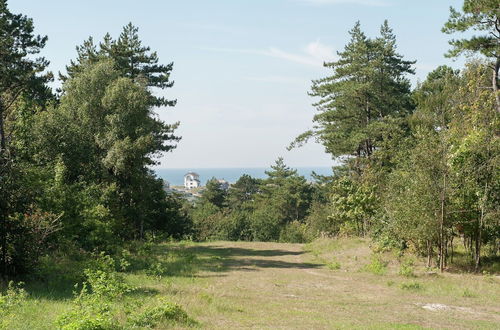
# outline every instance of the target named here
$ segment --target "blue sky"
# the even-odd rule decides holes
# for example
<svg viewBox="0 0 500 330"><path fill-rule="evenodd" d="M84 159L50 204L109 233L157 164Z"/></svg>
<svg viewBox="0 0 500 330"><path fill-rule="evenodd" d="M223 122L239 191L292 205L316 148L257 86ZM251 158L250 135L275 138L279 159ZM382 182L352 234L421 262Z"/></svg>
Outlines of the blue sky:
<svg viewBox="0 0 500 330"><path fill-rule="evenodd" d="M461 7L462 0L188 0L179 1L138 0L72 0L9 0L9 7L13 13L22 13L34 19L37 33L48 35L49 41L43 53L51 62L51 71L63 71L66 64L77 55L74 47L90 36L100 40L107 31L117 38L123 26L130 22L137 26L143 42L157 52L162 63L174 62L173 78L176 86L163 94L178 101L177 107L157 110L160 117L167 122L181 121L178 133L182 138L177 149L161 158L161 168L242 167L267 167L279 156L283 156L288 164L294 167L307 166L330 166L334 163L320 145L312 143L300 149L286 152L286 146L299 134L312 127L313 99L307 95L312 80L326 76L330 73L321 66L323 60L332 60L348 41L348 31L359 19L367 36L376 36L384 19L388 19L397 37L399 50L408 60L417 60L415 77L411 78L413 82L424 79L427 73L439 65L446 64L459 67L462 62L453 62L442 55L447 51L449 37L439 32L448 15L450 6Z"/></svg>

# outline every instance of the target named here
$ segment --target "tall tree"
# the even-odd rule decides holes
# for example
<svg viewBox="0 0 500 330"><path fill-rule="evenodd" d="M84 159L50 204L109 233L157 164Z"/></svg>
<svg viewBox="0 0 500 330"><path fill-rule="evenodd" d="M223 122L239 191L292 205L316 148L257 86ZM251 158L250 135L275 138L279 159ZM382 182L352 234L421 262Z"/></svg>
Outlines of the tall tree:
<svg viewBox="0 0 500 330"><path fill-rule="evenodd" d="M170 80L173 63L165 64L160 64L158 56L156 52L151 52L150 47L143 46L138 34L139 29L129 22L124 28L116 41L107 33L102 41L96 46L92 37L90 37L81 45L76 47L78 57L75 61L71 61L70 65L66 67L68 76L60 75L63 80L73 76L83 69L82 65L86 63L94 63L104 58L109 58L113 60L115 65L115 69L123 76L136 80L145 80L148 87L153 87L163 89L169 88L173 86L174 82ZM158 106L174 106L177 100L169 100L161 96L151 96L151 105Z"/></svg>
<svg viewBox="0 0 500 330"><path fill-rule="evenodd" d="M42 57L34 57L45 45L47 37L34 34L33 20L21 14L14 14L9 11L6 0L0 0L0 223L0 247L1 251L0 264L2 274L6 274L7 233L6 220L12 200L13 193L8 190L7 184L12 165L8 148L7 133L5 129L5 125L10 109L21 94L46 95L48 90L45 84L51 77L50 73L43 73L49 62Z"/></svg>
<svg viewBox="0 0 500 330"><path fill-rule="evenodd" d="M201 199L202 203L210 203L220 208L226 206L227 191L223 188L221 182L214 177L207 181L206 187L202 195Z"/></svg>
<svg viewBox="0 0 500 330"><path fill-rule="evenodd" d="M464 0L461 13L451 6L449 19L445 24L442 30L445 33L450 34L460 32L466 32L470 30L485 32L480 35L475 35L469 38L453 39L449 42L452 48L447 55L450 57L456 57L463 53L476 54L481 54L492 61L492 73L491 87L495 94L496 104L496 111L500 113L500 96L499 89L500 83L499 79L500 61L500 4L498 0Z"/></svg>
<svg viewBox="0 0 500 330"><path fill-rule="evenodd" d="M293 145L302 143L313 137L319 140L333 157L346 156L354 156L357 162L363 159L370 159L375 150L380 148L383 137L382 133L391 123L391 118L401 118L408 114L412 109L410 97L410 84L405 75L413 73L412 65L416 62L403 60L402 56L396 52L396 39L386 21L382 26L380 36L375 39L366 38L358 21L350 33L351 39L342 52L338 52L339 60L323 64L327 68L333 70L333 74L325 78L313 81L310 95L321 99L315 104L319 113L315 115L313 120L316 124L314 130L306 132L297 138ZM358 170L361 164L357 164Z"/></svg>

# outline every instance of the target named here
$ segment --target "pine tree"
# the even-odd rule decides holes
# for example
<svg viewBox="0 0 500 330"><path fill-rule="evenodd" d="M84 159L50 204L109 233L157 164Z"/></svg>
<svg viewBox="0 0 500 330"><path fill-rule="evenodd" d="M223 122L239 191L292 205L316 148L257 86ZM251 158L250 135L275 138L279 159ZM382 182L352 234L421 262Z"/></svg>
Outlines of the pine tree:
<svg viewBox="0 0 500 330"><path fill-rule="evenodd" d="M172 87L174 82L169 80L173 66L173 62L165 65L159 63L159 59L156 52L151 52L150 47L143 46L138 34L138 28L130 23L123 28L123 30L117 40L113 40L109 33L105 35L103 41L96 46L92 37L90 37L81 45L76 47L78 57L66 67L68 77L60 74L62 80L72 77L82 70L82 65L90 63L94 63L102 59L109 58L113 60L115 64L115 68L123 77L127 77L136 80L145 80L148 87L164 89ZM154 106L174 106L177 100L168 100L164 97L151 96L150 104Z"/></svg>
<svg viewBox="0 0 500 330"><path fill-rule="evenodd" d="M491 87L495 94L496 100L496 111L500 113L500 94L499 90L500 86L499 76L500 66L500 2L497 0L465 0L462 8L463 12L458 11L452 7L450 9L450 16L442 30L445 33L450 34L460 32L466 32L470 30L477 31L484 31L483 35L475 35L469 38L453 39L449 42L452 48L446 56L453 57L457 57L463 53L470 54L481 54L492 61L492 76Z"/></svg>
<svg viewBox="0 0 500 330"><path fill-rule="evenodd" d="M359 160L364 159L369 159L376 150L380 149L384 130L388 130L392 124L392 119L405 117L412 109L410 94L410 84L405 75L414 73L412 67L415 62L403 60L402 56L396 52L396 39L386 20L381 28L381 36L375 39L366 38L358 21L350 32L351 39L342 52L338 52L339 59L333 62L325 63L325 67L333 70L333 74L325 78L313 81L310 95L321 99L315 105L319 113L312 118L316 125L314 129L305 133L298 137L292 145L300 144L307 141L310 137L314 137L321 142L333 157L346 156L354 156L357 162L356 167L360 168Z"/></svg>
<svg viewBox="0 0 500 330"><path fill-rule="evenodd" d="M34 58L34 55L38 54L45 45L47 37L34 34L33 20L21 14L14 14L9 11L6 0L0 0L0 247L1 251L0 260L0 272L5 276L7 272L7 217L12 208L16 194L12 191L13 187L13 174L14 170L11 155L9 151L7 135L5 124L9 111L20 95L30 95L36 98L46 99L50 96L50 92L45 83L51 79L51 73L43 73L49 63L45 58L41 57Z"/></svg>

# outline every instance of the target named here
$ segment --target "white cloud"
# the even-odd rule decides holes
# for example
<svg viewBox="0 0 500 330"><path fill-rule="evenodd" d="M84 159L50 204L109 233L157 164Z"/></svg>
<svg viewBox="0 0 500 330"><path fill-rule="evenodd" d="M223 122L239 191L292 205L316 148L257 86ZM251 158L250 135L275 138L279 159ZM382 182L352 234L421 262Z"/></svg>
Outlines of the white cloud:
<svg viewBox="0 0 500 330"><path fill-rule="evenodd" d="M378 7L387 6L390 4L388 2L381 0L295 0L297 1L308 4L315 5L325 5L346 4L351 4L369 6L374 6Z"/></svg>
<svg viewBox="0 0 500 330"><path fill-rule="evenodd" d="M314 66L322 66L323 62L335 59L335 55L333 47L323 44L317 41L308 44L307 46L303 48L301 53L295 53L284 51L275 47L270 47L267 49L242 49L220 48L204 48L205 50L223 52L229 52L260 55L277 58L305 65Z"/></svg>

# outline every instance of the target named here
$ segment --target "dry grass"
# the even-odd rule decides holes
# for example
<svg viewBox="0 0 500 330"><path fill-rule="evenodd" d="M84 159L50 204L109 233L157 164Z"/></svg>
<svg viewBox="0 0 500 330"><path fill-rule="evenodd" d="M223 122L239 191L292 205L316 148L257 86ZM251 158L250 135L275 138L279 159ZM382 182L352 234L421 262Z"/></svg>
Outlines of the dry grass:
<svg viewBox="0 0 500 330"><path fill-rule="evenodd" d="M358 239L340 239L336 240L320 240L308 245L273 243L243 242L184 243L161 244L156 251L160 255L166 251L180 251L184 255L197 255L192 267L177 273L174 266L169 276L157 277L138 272L126 274L127 281L141 289L134 299L148 300L164 297L183 306L190 316L198 322L198 327L213 329L252 328L283 329L321 329L325 328L400 329L440 328L449 329L498 329L500 324L500 280L494 276L488 276L448 274L427 276L418 259L415 264L415 277L409 278L398 275L400 264L397 257L388 252L379 257L388 263L385 275L377 275L365 270L372 257L369 241ZM58 310L64 309L65 300L44 298L24 308L24 317L32 317L21 328L49 328L54 327L50 321ZM333 263L338 263L339 267L328 267ZM428 307L439 306L435 311Z"/></svg>

